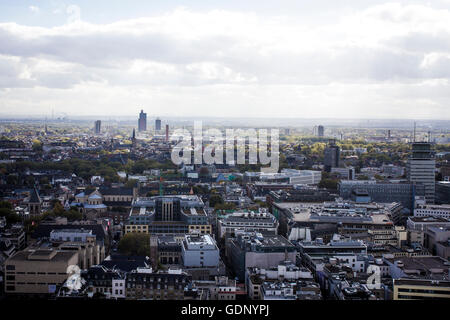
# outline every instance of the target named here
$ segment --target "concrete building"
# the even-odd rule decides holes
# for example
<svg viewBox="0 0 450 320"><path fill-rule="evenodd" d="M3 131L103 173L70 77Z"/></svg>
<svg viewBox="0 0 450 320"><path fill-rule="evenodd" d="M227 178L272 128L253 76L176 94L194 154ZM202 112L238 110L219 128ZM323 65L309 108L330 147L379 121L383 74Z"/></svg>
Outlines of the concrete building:
<svg viewBox="0 0 450 320"><path fill-rule="evenodd" d="M185 235L184 241L182 242L181 251L183 266L188 268L197 267L219 267L219 250L215 241L210 235L194 235Z"/></svg>
<svg viewBox="0 0 450 320"><path fill-rule="evenodd" d="M414 210L414 216L419 217L425 217L429 216L450 219L450 205L417 205L415 209Z"/></svg>
<svg viewBox="0 0 450 320"><path fill-rule="evenodd" d="M403 207L408 209L411 213L415 205L415 196L422 195L424 194L424 186L419 186L412 183L379 183L375 181L349 180L343 180L338 183L339 195L344 199L351 199L354 191L365 192L369 198L369 202L371 201L385 203L389 203L396 202L401 203Z"/></svg>
<svg viewBox="0 0 450 320"><path fill-rule="evenodd" d="M25 250L17 252L5 262L5 292L8 294L20 294L51 295L56 294L58 289L67 279L70 275L68 272L68 266L76 266L78 263L78 256L77 252L52 249L39 249L37 250Z"/></svg>
<svg viewBox="0 0 450 320"><path fill-rule="evenodd" d="M203 202L198 196L190 195L175 195L173 196L139 197L133 202L129 217L128 223L125 227L125 232L141 232L155 234L181 234L192 233L211 234L211 228L205 211Z"/></svg>
<svg viewBox="0 0 450 320"><path fill-rule="evenodd" d="M336 174L342 179L350 180L354 180L355 178L355 168L353 167L346 167L342 168L338 167L332 167L331 169L331 173L335 173Z"/></svg>
<svg viewBox="0 0 450 320"><path fill-rule="evenodd" d="M440 281L428 279L402 279L393 279L393 300L427 300L446 299L450 299L450 281Z"/></svg>
<svg viewBox="0 0 450 320"><path fill-rule="evenodd" d="M280 224L278 232L289 237L291 233L295 228L310 228L311 232L319 229L323 229L333 231L334 226L335 233L339 233L343 235L356 236L359 234L365 234L369 236L371 242L380 244L384 243L397 244L396 233L393 222L390 217L389 204L381 204L375 203L363 204L353 203L349 201L345 202L340 202L312 203L272 203L272 212L276 213Z"/></svg>
<svg viewBox="0 0 450 320"><path fill-rule="evenodd" d="M278 266L279 262L287 260L294 261L297 253L295 246L290 243L287 239L279 235L270 235L258 233L248 233L242 232L237 235L236 238L228 239L226 243L226 256L234 272L240 281L244 281L246 269L251 267L268 268Z"/></svg>
<svg viewBox="0 0 450 320"><path fill-rule="evenodd" d="M331 173L331 169L335 167L339 167L340 165L340 147L335 144L336 140L330 140L328 146L325 148L324 153L324 170Z"/></svg>
<svg viewBox="0 0 450 320"><path fill-rule="evenodd" d="M96 120L95 123L95 134L100 134L101 132L101 120Z"/></svg>
<svg viewBox="0 0 450 320"><path fill-rule="evenodd" d="M419 185L423 185L425 189L425 197L427 204L433 204L435 200L435 169L436 167L434 154L431 149L431 144L424 142L413 142L411 153L407 163L407 177L410 183L413 183Z"/></svg>
<svg viewBox="0 0 450 320"><path fill-rule="evenodd" d="M147 113L144 113L142 109L139 115L138 124L138 131L141 132L146 131L147 129Z"/></svg>
<svg viewBox="0 0 450 320"><path fill-rule="evenodd" d="M280 299L286 298L286 294L270 291L274 289L278 290L282 287L289 288L289 299L296 300L298 299L296 289L303 289L302 292L305 299L315 300L321 298L319 285L314 282L312 273L306 268L297 266L290 261L282 261L278 266L271 268L265 268L251 267L246 270L245 278L245 282L248 292L248 297L253 300L259 300ZM273 283L273 286L268 285Z"/></svg>
<svg viewBox="0 0 450 320"><path fill-rule="evenodd" d="M227 234L233 236L237 231L256 232L261 232L268 233L277 234L278 222L275 217L271 214L267 212L235 212L230 214L226 214L225 216L220 218L218 222L218 234L221 239Z"/></svg>
<svg viewBox="0 0 450 320"><path fill-rule="evenodd" d="M157 132L161 131L161 121L158 117L155 121L155 131Z"/></svg>
<svg viewBox="0 0 450 320"><path fill-rule="evenodd" d="M450 259L450 226L445 227L429 227L425 233L424 242L424 247L427 248L430 253L448 260Z"/></svg>
<svg viewBox="0 0 450 320"><path fill-rule="evenodd" d="M440 181L436 183L435 192L435 203L438 204L450 204L450 181Z"/></svg>
<svg viewBox="0 0 450 320"><path fill-rule="evenodd" d="M324 137L324 126L320 125L317 128L317 136L320 137Z"/></svg>

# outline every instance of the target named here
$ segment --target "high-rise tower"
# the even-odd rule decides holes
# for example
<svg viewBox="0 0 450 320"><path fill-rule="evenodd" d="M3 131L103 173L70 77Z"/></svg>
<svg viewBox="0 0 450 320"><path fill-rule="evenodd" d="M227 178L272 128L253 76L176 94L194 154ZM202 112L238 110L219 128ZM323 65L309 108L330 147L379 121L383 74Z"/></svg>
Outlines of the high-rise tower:
<svg viewBox="0 0 450 320"><path fill-rule="evenodd" d="M407 163L407 177L410 182L419 185L423 185L425 189L425 199L428 204L433 204L435 196L435 160L433 152L431 148L431 143L425 142L412 142L412 148L410 156Z"/></svg>
<svg viewBox="0 0 450 320"><path fill-rule="evenodd" d="M158 117L155 121L155 131L160 131L161 129L161 121Z"/></svg>
<svg viewBox="0 0 450 320"><path fill-rule="evenodd" d="M339 167L340 161L340 150L339 146L336 145L336 141L334 139L330 139L328 146L325 148L324 153L324 167L325 171L330 172L331 172L331 168L335 167Z"/></svg>
<svg viewBox="0 0 450 320"><path fill-rule="evenodd" d="M142 109L139 115L138 126L138 130L139 132L146 131L147 129L147 114L143 112L143 110Z"/></svg>

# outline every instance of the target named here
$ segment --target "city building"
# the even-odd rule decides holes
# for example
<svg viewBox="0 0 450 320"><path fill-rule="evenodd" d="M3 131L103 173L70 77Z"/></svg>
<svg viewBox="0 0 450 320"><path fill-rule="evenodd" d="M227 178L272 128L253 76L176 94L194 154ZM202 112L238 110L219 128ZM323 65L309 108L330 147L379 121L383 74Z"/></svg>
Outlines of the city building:
<svg viewBox="0 0 450 320"><path fill-rule="evenodd" d="M54 249L50 249L27 250L19 251L11 257L5 262L5 292L8 294L19 294L50 295L55 295L58 289L67 279L70 275L68 271L69 266L76 266L78 263L78 256L77 252Z"/></svg>
<svg viewBox="0 0 450 320"><path fill-rule="evenodd" d="M127 274L126 281L126 300L184 300L184 293L188 286L192 281L192 277L180 269L170 269L164 272L154 272L152 268L144 269L139 268Z"/></svg>
<svg viewBox="0 0 450 320"><path fill-rule="evenodd" d="M327 172L331 172L331 169L340 166L340 150L339 146L336 145L336 140L334 139L330 139L328 144L324 151L324 170Z"/></svg>
<svg viewBox="0 0 450 320"><path fill-rule="evenodd" d="M414 216L419 217L428 217L426 216L438 217L448 219L450 219L450 205L429 205L425 204L427 205L417 205L415 209L414 210Z"/></svg>
<svg viewBox="0 0 450 320"><path fill-rule="evenodd" d="M444 227L430 227L426 230L424 240L424 247L432 254L443 258L449 260L450 258L450 226Z"/></svg>
<svg viewBox="0 0 450 320"><path fill-rule="evenodd" d="M253 300L317 300L321 299L321 294L319 285L314 280L312 273L306 268L297 266L290 261L282 261L278 266L271 268L265 268L251 267L246 270L245 281L248 292L248 297ZM282 288L287 290L281 290Z"/></svg>
<svg viewBox="0 0 450 320"><path fill-rule="evenodd" d="M219 267L219 250L215 241L210 235L201 235L189 234L191 235L186 235L182 243L181 250L181 254L183 266L188 268L197 267Z"/></svg>
<svg viewBox="0 0 450 320"><path fill-rule="evenodd" d="M141 132L146 131L147 129L147 113L144 113L142 109L139 115L138 124L138 131Z"/></svg>
<svg viewBox="0 0 450 320"><path fill-rule="evenodd" d="M95 123L95 134L100 134L101 132L101 120L96 120Z"/></svg>
<svg viewBox="0 0 450 320"><path fill-rule="evenodd" d="M205 211L203 202L198 196L192 195L175 195L172 196L139 197L133 201L128 223L125 227L125 232L139 232L155 234L169 234L198 232L202 234L210 234L212 230Z"/></svg>
<svg viewBox="0 0 450 320"><path fill-rule="evenodd" d="M370 202L392 203L393 202L401 203L403 207L407 209L411 212L414 209L416 196L424 195L424 186L415 185L414 183L401 183L379 182L368 180L343 180L338 183L339 194L344 200L351 199L355 191L360 192L364 192L368 197L367 201Z"/></svg>
<svg viewBox="0 0 450 320"><path fill-rule="evenodd" d="M317 136L320 137L324 137L324 126L320 125L317 128Z"/></svg>
<svg viewBox="0 0 450 320"><path fill-rule="evenodd" d="M279 235L271 235L251 232L253 233L242 232L237 234L235 238L228 239L226 243L226 256L234 272L240 281L244 281L246 269L251 267L268 268L276 267L282 261L288 260L295 261L297 251L294 245L285 238Z"/></svg>
<svg viewBox="0 0 450 320"><path fill-rule="evenodd" d="M158 117L155 121L155 131L159 132L161 129L161 121Z"/></svg>
<svg viewBox="0 0 450 320"><path fill-rule="evenodd" d="M435 203L438 204L450 204L450 181L438 181L437 183L436 181L435 192Z"/></svg>
<svg viewBox="0 0 450 320"><path fill-rule="evenodd" d="M435 159L430 143L424 142L414 142L412 145L411 153L407 163L407 177L409 182L419 185L423 185L425 189L425 197L427 204L433 204L435 200L435 170L436 166Z"/></svg>
<svg viewBox="0 0 450 320"><path fill-rule="evenodd" d="M236 212L224 215L219 219L218 224L218 233L220 239L227 235L233 236L237 231L258 232L277 234L278 222L274 216L267 212L262 211L258 212Z"/></svg>

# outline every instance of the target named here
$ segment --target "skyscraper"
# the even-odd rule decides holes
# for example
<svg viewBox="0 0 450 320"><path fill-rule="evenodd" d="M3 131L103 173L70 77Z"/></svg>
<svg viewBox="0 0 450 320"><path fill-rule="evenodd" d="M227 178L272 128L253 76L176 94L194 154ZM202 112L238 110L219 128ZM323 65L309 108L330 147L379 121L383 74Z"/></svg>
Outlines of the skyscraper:
<svg viewBox="0 0 450 320"><path fill-rule="evenodd" d="M139 115L138 126L138 130L139 132L146 131L147 129L147 114L143 112L143 110L142 109Z"/></svg>
<svg viewBox="0 0 450 320"><path fill-rule="evenodd" d="M101 132L101 120L96 120L95 123L95 134L100 134Z"/></svg>
<svg viewBox="0 0 450 320"><path fill-rule="evenodd" d="M319 125L318 128L318 137L323 137L324 135L324 127L321 125Z"/></svg>
<svg viewBox="0 0 450 320"><path fill-rule="evenodd" d="M434 155L431 149L431 144L427 142L414 142L412 145L412 151L407 164L407 177L410 182L419 185L423 185L425 189L425 199L428 204L433 204L435 196L435 160Z"/></svg>
<svg viewBox="0 0 450 320"><path fill-rule="evenodd" d="M155 121L155 131L160 131L161 129L161 121L158 117Z"/></svg>
<svg viewBox="0 0 450 320"><path fill-rule="evenodd" d="M339 146L336 145L335 140L336 139L330 139L329 142L328 146L325 148L324 153L324 167L325 171L330 172L331 172L331 168L335 167L339 167L340 161L340 150Z"/></svg>
<svg viewBox="0 0 450 320"><path fill-rule="evenodd" d="M169 142L169 126L170 125L166 124L166 133L165 131L166 138L165 136L167 142L168 140Z"/></svg>

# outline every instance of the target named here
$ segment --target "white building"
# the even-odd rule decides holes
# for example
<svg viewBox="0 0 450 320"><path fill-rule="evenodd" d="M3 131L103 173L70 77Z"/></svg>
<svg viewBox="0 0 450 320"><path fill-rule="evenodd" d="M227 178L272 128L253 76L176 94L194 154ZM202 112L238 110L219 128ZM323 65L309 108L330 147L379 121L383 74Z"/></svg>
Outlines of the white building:
<svg viewBox="0 0 450 320"><path fill-rule="evenodd" d="M268 212L235 212L227 215L223 218L219 220L218 226L219 232L219 237L223 237L227 234L232 234L239 230L251 232L253 231L258 232L269 232L273 234L277 234L278 225L278 221L273 215Z"/></svg>
<svg viewBox="0 0 450 320"><path fill-rule="evenodd" d="M417 206L414 210L414 216L421 217L428 217L426 216L438 217L448 219L450 219L450 205L417 205Z"/></svg>
<svg viewBox="0 0 450 320"><path fill-rule="evenodd" d="M219 250L215 241L210 235L201 235L189 234L191 235L186 235L182 243L181 250L182 259L184 267L217 267L219 264Z"/></svg>
<svg viewBox="0 0 450 320"><path fill-rule="evenodd" d="M112 289L110 297L113 299L121 299L126 297L126 292L125 279L112 279Z"/></svg>

